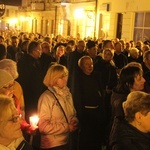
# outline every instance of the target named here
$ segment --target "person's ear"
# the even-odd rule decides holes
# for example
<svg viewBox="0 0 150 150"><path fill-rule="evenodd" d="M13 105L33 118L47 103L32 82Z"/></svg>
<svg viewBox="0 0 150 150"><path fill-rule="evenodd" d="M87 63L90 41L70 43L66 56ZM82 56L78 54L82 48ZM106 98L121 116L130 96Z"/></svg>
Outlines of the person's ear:
<svg viewBox="0 0 150 150"><path fill-rule="evenodd" d="M135 119L139 125L140 125L142 121L142 116L144 116L140 113L142 112L137 112L135 115Z"/></svg>

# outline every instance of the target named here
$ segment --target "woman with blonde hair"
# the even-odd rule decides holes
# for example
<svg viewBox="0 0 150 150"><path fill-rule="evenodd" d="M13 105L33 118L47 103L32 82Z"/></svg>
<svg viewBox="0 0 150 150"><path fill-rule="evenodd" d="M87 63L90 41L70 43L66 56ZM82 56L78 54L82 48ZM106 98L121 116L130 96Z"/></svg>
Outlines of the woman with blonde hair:
<svg viewBox="0 0 150 150"><path fill-rule="evenodd" d="M36 130L36 128L31 126L31 125L27 123L25 119L24 120L23 111L21 109L20 105L20 101L14 96L15 89L14 86L15 84L14 77L4 69L0 69L0 94L6 95L7 96L11 98L12 98L13 103L14 103L17 110L17 114L22 117L21 118L20 122L21 128L24 134L24 137L28 140L26 136L29 134L34 133Z"/></svg>
<svg viewBox="0 0 150 150"><path fill-rule="evenodd" d="M31 146L24 140L20 126L20 116L19 116L16 108L14 104L12 99L9 97L4 95L0 95L0 149L3 150L9 149L12 150L32 150Z"/></svg>
<svg viewBox="0 0 150 150"><path fill-rule="evenodd" d="M48 88L40 97L38 103L38 114L40 119L39 120L39 124L38 124L41 135L41 146L42 150L46 149L47 150L55 149L56 150L68 150L68 142L70 133L76 130L78 125L78 121L76 117L76 112L74 108L73 103L72 96L67 86L68 72L68 71L65 66L57 64L53 64L48 70L46 74L43 82Z"/></svg>

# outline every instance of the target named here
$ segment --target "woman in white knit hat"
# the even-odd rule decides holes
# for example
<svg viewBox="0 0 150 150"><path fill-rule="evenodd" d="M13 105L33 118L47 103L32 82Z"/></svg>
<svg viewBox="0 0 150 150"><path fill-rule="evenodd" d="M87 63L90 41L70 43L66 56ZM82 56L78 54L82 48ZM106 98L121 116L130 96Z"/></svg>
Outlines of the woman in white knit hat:
<svg viewBox="0 0 150 150"><path fill-rule="evenodd" d="M36 128L34 128L23 119L24 117L21 109L19 100L15 97L14 96L14 86L15 82L13 76L7 71L3 69L0 69L0 94L2 94L8 96L8 97L13 98L13 100L18 112L18 115L22 116L22 119L20 123L21 125L22 130L25 134L25 136L28 132L30 134L34 132L35 132Z"/></svg>
<svg viewBox="0 0 150 150"><path fill-rule="evenodd" d="M4 59L0 61L0 69L2 69L6 71L12 76L14 80L13 89L14 89L13 94L13 98L16 98L19 103L21 112L21 113L24 117L24 106L25 108L24 104L24 100L22 88L20 84L16 81L15 81L18 77L17 65L16 62L10 59Z"/></svg>
<svg viewBox="0 0 150 150"><path fill-rule="evenodd" d="M19 112L17 113L22 115L22 112L20 108L20 104L18 99L14 98L14 85L15 81L14 83L14 78L12 77L10 73L9 73L5 70L4 69L0 69L0 94L3 94L8 96L12 98L13 98L15 105L18 111Z"/></svg>
<svg viewBox="0 0 150 150"><path fill-rule="evenodd" d="M14 89L13 91L14 79L13 78L7 71L0 69L0 94L3 94L8 96L11 97L13 96L13 93Z"/></svg>

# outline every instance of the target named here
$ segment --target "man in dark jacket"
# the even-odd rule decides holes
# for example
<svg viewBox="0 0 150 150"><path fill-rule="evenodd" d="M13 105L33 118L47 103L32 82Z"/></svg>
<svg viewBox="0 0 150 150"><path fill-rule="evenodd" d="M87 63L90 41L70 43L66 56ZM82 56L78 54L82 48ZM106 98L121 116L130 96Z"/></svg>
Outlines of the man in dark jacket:
<svg viewBox="0 0 150 150"><path fill-rule="evenodd" d="M18 46L19 41L17 36L12 36L11 39L11 46L10 44L7 48L7 54L8 52L7 57L7 58L11 59L15 61L16 61L16 54L20 49Z"/></svg>
<svg viewBox="0 0 150 150"><path fill-rule="evenodd" d="M33 41L29 44L28 49L28 54L26 55L21 59L19 61L17 64L19 76L17 80L19 82L23 89L25 104L25 116L27 121L28 121L30 116L34 114L32 113L36 113L38 99L44 89L43 80L44 74L43 76L41 65L39 61L39 59L41 55L41 47L39 43L35 41Z"/></svg>

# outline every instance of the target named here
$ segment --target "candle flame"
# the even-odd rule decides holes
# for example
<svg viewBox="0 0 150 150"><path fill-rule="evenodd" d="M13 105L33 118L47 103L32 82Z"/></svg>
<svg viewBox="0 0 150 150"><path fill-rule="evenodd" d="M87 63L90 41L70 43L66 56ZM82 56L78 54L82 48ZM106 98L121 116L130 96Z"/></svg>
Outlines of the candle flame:
<svg viewBox="0 0 150 150"><path fill-rule="evenodd" d="M37 115L29 117L30 125L34 127L38 127L37 126L39 119L39 117Z"/></svg>

